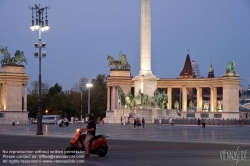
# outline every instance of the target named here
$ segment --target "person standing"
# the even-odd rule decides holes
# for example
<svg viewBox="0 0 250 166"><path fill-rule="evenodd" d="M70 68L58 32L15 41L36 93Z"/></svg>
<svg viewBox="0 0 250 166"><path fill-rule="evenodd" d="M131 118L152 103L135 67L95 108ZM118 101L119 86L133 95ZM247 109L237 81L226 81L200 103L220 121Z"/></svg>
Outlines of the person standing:
<svg viewBox="0 0 250 166"><path fill-rule="evenodd" d="M12 126L15 126L15 119L13 119Z"/></svg>
<svg viewBox="0 0 250 166"><path fill-rule="evenodd" d="M123 120L122 116L120 117L121 125L123 125Z"/></svg>
<svg viewBox="0 0 250 166"><path fill-rule="evenodd" d="M57 117L55 115L54 122L56 126L57 123Z"/></svg>
<svg viewBox="0 0 250 166"><path fill-rule="evenodd" d="M86 123L88 123L88 119L86 115L85 122Z"/></svg>
<svg viewBox="0 0 250 166"><path fill-rule="evenodd" d="M134 117L134 129L136 129L136 119Z"/></svg>
<svg viewBox="0 0 250 166"><path fill-rule="evenodd" d="M126 125L126 118L125 115L122 121L123 125Z"/></svg>
<svg viewBox="0 0 250 166"><path fill-rule="evenodd" d="M203 117L202 119L202 128L205 128L205 125L206 121Z"/></svg>
<svg viewBox="0 0 250 166"><path fill-rule="evenodd" d="M243 126L243 120L241 115L240 121L240 125Z"/></svg>
<svg viewBox="0 0 250 166"><path fill-rule="evenodd" d="M145 121L143 116L142 121L142 129L146 128L145 127Z"/></svg>
<svg viewBox="0 0 250 166"><path fill-rule="evenodd" d="M198 118L197 122L198 128L200 126L201 122L199 118Z"/></svg>
<svg viewBox="0 0 250 166"><path fill-rule="evenodd" d="M161 125L162 121L162 119L159 115L158 122L158 124Z"/></svg>
<svg viewBox="0 0 250 166"><path fill-rule="evenodd" d="M78 128L78 119L79 118L75 117L75 122Z"/></svg>

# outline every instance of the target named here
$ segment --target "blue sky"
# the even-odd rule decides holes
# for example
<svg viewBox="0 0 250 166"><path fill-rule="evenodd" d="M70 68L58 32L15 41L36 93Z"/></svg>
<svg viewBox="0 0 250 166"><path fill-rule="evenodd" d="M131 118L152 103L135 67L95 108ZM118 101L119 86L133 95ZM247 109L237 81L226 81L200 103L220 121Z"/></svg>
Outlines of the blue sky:
<svg viewBox="0 0 250 166"><path fill-rule="evenodd" d="M42 60L42 81L47 83L51 86L58 82L65 90L71 89L75 83L78 83L81 77L94 78L99 74L104 74L109 75L107 56L111 55L117 60L120 52L126 54L131 67L131 72L133 76L138 75L140 68L140 0L74 0L70 1L52 0L54 1L46 0L41 1L33 0L24 0L20 1L12 0L0 0L0 14L1 18L0 29L0 46L9 46L9 51L12 57L16 50L24 51L25 55L28 60L28 64L25 68L26 73L30 76L30 81L38 80L38 59L34 58L34 52L39 51L34 47L34 43L38 41L38 31L31 31L29 27L31 26L31 11L28 7L39 3L43 6L50 5L51 7L48 11L48 16L50 30L42 33L42 41L47 43L46 48L42 50L47 52L47 57ZM199 66L201 75L207 78L207 74L211 60L211 58L216 77L221 77L225 72L228 62L234 60L237 62L236 70L242 80L241 84L246 88L248 87L250 72L249 62L250 58L250 0L151 0L152 40L152 71L154 75L159 75L160 78L174 78L178 77L183 67L187 52L190 49L190 58L196 62Z"/></svg>

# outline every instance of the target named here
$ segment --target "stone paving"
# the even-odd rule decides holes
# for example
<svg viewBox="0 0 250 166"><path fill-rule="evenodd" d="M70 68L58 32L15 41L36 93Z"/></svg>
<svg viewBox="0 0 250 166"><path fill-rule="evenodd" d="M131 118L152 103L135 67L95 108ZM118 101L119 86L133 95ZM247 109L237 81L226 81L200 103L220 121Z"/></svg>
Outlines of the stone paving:
<svg viewBox="0 0 250 166"><path fill-rule="evenodd" d="M149 124L145 126L145 129L134 129L133 125L108 124L102 124L104 125L97 124L97 134L104 134L110 137L107 139L128 140L155 141L168 142L173 142L212 143L220 143L233 144L245 144L249 145L250 133L250 126L246 125L241 127L242 126L217 126L213 125L211 126L207 125L206 128L199 127L194 125L177 125L173 126L167 125L155 125ZM36 136L37 124L33 124L31 125L18 125L14 126L8 125L0 125L0 138L1 134L8 135L15 135ZM71 125L67 127L59 127L56 125L51 124L47 125L43 124L43 136L52 137L60 137L71 138L74 134L77 128L77 125ZM85 127L87 124L78 124L78 127Z"/></svg>

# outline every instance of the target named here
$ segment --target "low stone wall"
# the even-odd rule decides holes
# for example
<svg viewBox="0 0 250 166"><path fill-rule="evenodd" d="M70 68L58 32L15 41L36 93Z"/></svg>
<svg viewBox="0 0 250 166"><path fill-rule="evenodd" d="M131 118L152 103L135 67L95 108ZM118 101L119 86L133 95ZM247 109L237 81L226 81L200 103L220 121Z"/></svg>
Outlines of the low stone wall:
<svg viewBox="0 0 250 166"><path fill-rule="evenodd" d="M0 125L5 124L11 124L12 126L13 119L0 119ZM20 124L29 124L29 121L27 120L21 120L20 118L19 123ZM17 124L17 119L15 119L15 124Z"/></svg>
<svg viewBox="0 0 250 166"><path fill-rule="evenodd" d="M206 125L240 125L240 123L238 119L206 119ZM195 118L181 118L177 119L173 119L173 120L175 124L192 125L197 125L197 119ZM243 124L246 125L250 125L250 120L243 119ZM169 119L162 119L162 124L169 124ZM154 119L154 124L158 124L158 120L156 119Z"/></svg>

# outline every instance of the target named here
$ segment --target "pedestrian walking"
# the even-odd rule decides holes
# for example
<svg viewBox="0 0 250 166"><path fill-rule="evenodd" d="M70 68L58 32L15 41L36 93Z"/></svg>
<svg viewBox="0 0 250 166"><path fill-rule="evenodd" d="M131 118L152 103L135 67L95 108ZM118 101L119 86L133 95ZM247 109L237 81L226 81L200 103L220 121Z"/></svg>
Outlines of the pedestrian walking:
<svg viewBox="0 0 250 166"><path fill-rule="evenodd" d="M203 117L202 120L202 128L205 128L206 121Z"/></svg>
<svg viewBox="0 0 250 166"><path fill-rule="evenodd" d="M142 121L142 129L146 128L145 127L145 121L143 116Z"/></svg>
<svg viewBox="0 0 250 166"><path fill-rule="evenodd" d="M198 128L200 126L201 122L202 121L198 118L197 122Z"/></svg>
<svg viewBox="0 0 250 166"><path fill-rule="evenodd" d="M13 126L15 126L15 120L13 118L12 125Z"/></svg>
<svg viewBox="0 0 250 166"><path fill-rule="evenodd" d="M120 117L121 125L123 125L123 120L122 116Z"/></svg>
<svg viewBox="0 0 250 166"><path fill-rule="evenodd" d="M136 129L136 119L134 117L134 129Z"/></svg>
<svg viewBox="0 0 250 166"><path fill-rule="evenodd" d="M17 125L19 124L19 118L18 116Z"/></svg>
<svg viewBox="0 0 250 166"><path fill-rule="evenodd" d="M138 118L137 117L136 122L137 129L141 129L140 128L141 123L140 125L140 119Z"/></svg>
<svg viewBox="0 0 250 166"><path fill-rule="evenodd" d="M122 124L125 125L126 125L126 118L125 115L122 121Z"/></svg>

